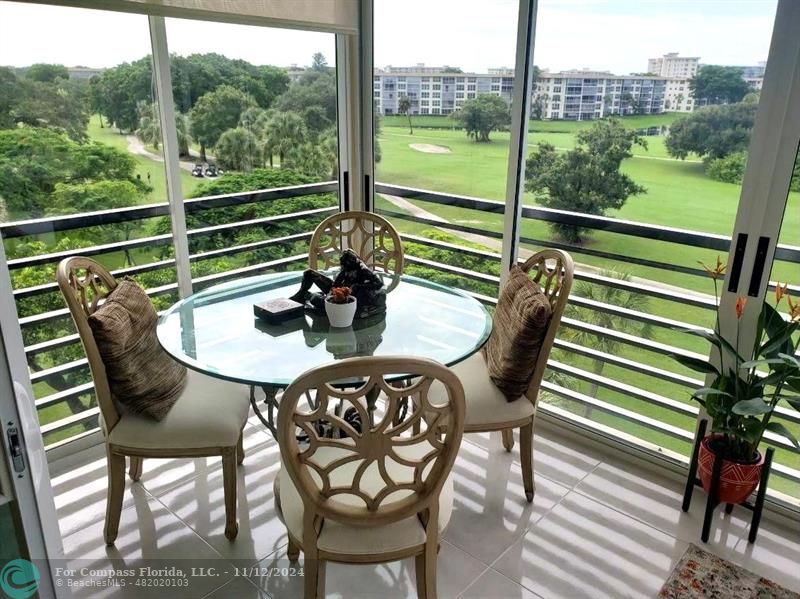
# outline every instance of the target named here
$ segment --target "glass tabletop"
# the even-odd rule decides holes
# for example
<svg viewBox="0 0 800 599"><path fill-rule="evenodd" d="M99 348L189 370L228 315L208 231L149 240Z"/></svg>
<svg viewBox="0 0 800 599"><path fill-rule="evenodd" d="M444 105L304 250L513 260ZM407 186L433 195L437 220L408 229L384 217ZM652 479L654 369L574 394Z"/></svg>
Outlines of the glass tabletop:
<svg viewBox="0 0 800 599"><path fill-rule="evenodd" d="M339 359L357 356L402 355L426 357L451 366L477 352L487 340L492 328L491 316L482 304L472 297L458 290L410 276L402 276L398 286L388 293L386 314L356 321L348 328L331 328L326 317L307 314L278 325L267 324L254 316L253 305L269 299L289 297L299 288L302 271L247 278L209 288L178 302L160 317L157 334L162 347L175 359L193 369L219 378L252 385L285 387L306 370Z"/></svg>

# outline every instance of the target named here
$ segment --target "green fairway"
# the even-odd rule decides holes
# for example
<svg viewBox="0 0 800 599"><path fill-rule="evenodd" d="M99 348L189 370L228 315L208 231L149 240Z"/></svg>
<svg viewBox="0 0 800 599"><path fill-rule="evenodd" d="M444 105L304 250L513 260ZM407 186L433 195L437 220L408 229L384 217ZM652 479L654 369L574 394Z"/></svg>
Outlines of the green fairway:
<svg viewBox="0 0 800 599"><path fill-rule="evenodd" d="M594 121L540 120L530 119L529 124L529 131L574 133L580 130L591 127ZM628 116L621 119L626 126L637 129L658 126L669 125L682 113L665 113L661 114ZM411 116L411 123L414 129L450 129L457 130L458 126L456 121L448 116L439 116L431 115ZM394 115L390 116L381 116L381 123L388 127L404 127L408 132L408 117L401 115Z"/></svg>
<svg viewBox="0 0 800 599"><path fill-rule="evenodd" d="M153 160L145 156L131 154L137 164L137 174L141 176L142 180L149 183L153 190L149 195L145 203L167 202L166 189L166 176L163 162ZM107 126L101 128L99 117L95 114L91 119L87 131L91 140L109 145L128 153L128 141L126 135L120 134L118 130ZM189 197L196 187L201 183L202 179L194 178L187 171L181 170L181 184L184 197Z"/></svg>

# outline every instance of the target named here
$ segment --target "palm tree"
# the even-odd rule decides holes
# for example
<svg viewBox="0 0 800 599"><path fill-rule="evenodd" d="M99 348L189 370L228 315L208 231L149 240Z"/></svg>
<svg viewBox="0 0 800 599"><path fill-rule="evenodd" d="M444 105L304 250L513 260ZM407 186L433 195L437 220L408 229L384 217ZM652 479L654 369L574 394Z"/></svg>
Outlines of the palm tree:
<svg viewBox="0 0 800 599"><path fill-rule="evenodd" d="M407 116L410 132L411 135L413 135L413 129L411 119L411 102L410 98L406 95L401 95L398 100L398 112Z"/></svg>
<svg viewBox="0 0 800 599"><path fill-rule="evenodd" d="M224 131L215 147L216 156L221 166L227 169L241 171L249 171L262 163L258 141L257 137L250 131L242 127Z"/></svg>
<svg viewBox="0 0 800 599"><path fill-rule="evenodd" d="M574 295L627 310L645 311L649 303L649 298L645 295L610 286L581 282L576 287ZM647 339L651 338L653 333L650 324L638 322L615 314L568 305L566 314L574 319L615 331L633 335ZM569 328L565 336L569 340L581 345L610 354L616 354L622 343L615 339ZM600 275L606 277L628 282L632 280L630 273L622 273L612 270L601 270ZM602 373L606 363L601 359L594 359L592 372L599 377ZM595 398L600 387L594 381L590 387L588 395ZM585 416L591 416L591 406L587 406Z"/></svg>
<svg viewBox="0 0 800 599"><path fill-rule="evenodd" d="M270 154L270 165L272 154L277 154L282 167L283 167L287 155L307 141L307 132L305 124L301 116L293 112L276 112L265 125L265 141L264 146Z"/></svg>
<svg viewBox="0 0 800 599"><path fill-rule="evenodd" d="M157 103L151 103L144 101L137 102L138 123L138 127L135 133L138 138L144 143L150 145L157 151L162 140L161 128ZM175 121L178 144L179 156L188 156L190 140L189 132L188 116L177 112Z"/></svg>
<svg viewBox="0 0 800 599"><path fill-rule="evenodd" d="M138 124L135 134L144 144L149 144L158 151L161 140L161 129L156 104L141 99L137 104Z"/></svg>

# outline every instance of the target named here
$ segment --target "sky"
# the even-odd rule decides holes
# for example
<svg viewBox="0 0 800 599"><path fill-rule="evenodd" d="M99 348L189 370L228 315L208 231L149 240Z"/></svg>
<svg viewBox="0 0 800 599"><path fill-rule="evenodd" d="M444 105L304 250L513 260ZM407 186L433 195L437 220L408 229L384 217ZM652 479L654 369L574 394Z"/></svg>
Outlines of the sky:
<svg viewBox="0 0 800 599"><path fill-rule="evenodd" d="M767 59L777 0L540 0L538 9L534 57L536 65L552 71L583 67L623 74L646 71L647 59L671 52L700 57L705 64L754 65ZM464 71L485 72L488 67L513 66L517 20L517 0L375 0L375 66L405 66L420 63L461 67ZM70 66L108 67L145 56L151 50L146 16L17 3L0 0L0 65L24 66L37 62L56 62ZM180 54L217 52L257 64L308 65L313 52L321 51L332 65L335 61L334 35L330 34L174 19L166 20L169 51Z"/></svg>

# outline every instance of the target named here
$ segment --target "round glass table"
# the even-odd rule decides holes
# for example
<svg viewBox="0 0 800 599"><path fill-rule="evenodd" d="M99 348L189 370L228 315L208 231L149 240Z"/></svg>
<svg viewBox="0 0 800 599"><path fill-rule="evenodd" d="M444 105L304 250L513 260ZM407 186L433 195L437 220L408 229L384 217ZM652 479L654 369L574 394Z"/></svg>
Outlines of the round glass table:
<svg viewBox="0 0 800 599"><path fill-rule="evenodd" d="M268 324L254 316L253 305L271 299L289 297L298 289L303 272L290 272L246 278L205 289L175 304L160 317L157 333L161 345L173 358L192 369L208 375L251 386L251 402L258 417L273 433L277 392L287 386L308 369L339 359L357 356L386 355L402 355L427 357L450 367L477 352L488 339L492 325L491 316L482 304L465 292L404 274L397 286L387 294L386 314L355 321L350 328L332 328L326 317L309 314L275 325ZM262 414L255 388L263 389L267 415Z"/></svg>

